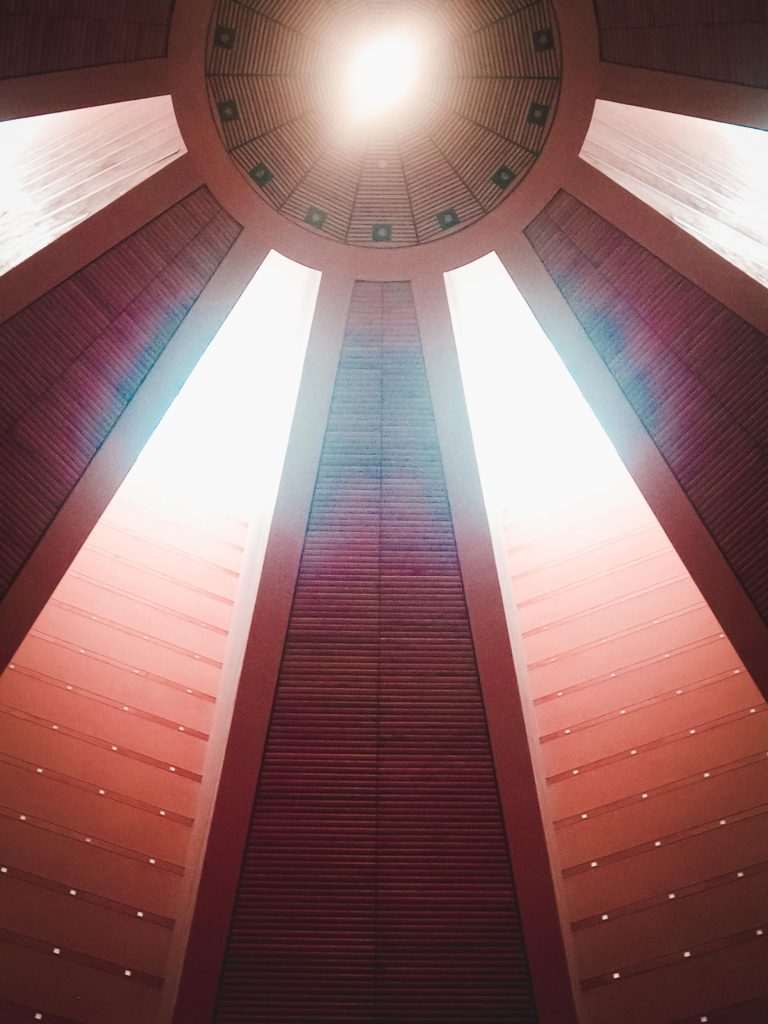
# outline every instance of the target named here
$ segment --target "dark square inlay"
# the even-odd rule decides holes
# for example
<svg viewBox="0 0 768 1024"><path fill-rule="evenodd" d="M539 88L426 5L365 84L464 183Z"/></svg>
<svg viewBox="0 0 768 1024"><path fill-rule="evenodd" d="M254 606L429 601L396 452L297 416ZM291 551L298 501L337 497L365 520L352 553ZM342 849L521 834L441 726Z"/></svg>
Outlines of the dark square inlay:
<svg viewBox="0 0 768 1024"><path fill-rule="evenodd" d="M326 212L311 206L307 211L304 220L308 224L319 229L323 227L327 216Z"/></svg>
<svg viewBox="0 0 768 1024"><path fill-rule="evenodd" d="M258 186L264 187L272 181L274 176L272 171L263 163L258 163L249 171L249 175Z"/></svg>
<svg viewBox="0 0 768 1024"><path fill-rule="evenodd" d="M548 105L533 102L530 107L527 118L529 124L542 126L545 123L548 115L549 109Z"/></svg>
<svg viewBox="0 0 768 1024"><path fill-rule="evenodd" d="M232 122L239 119L239 113L236 102L233 100L226 100L218 103L217 106L220 118L222 122Z"/></svg>
<svg viewBox="0 0 768 1024"><path fill-rule="evenodd" d="M503 189L507 187L514 179L517 173L503 165L491 176L491 180L498 188Z"/></svg>
<svg viewBox="0 0 768 1024"><path fill-rule="evenodd" d="M235 30L230 27L222 25L218 25L215 30L214 37L214 45L220 48L228 49L232 49L235 43L236 35Z"/></svg>
<svg viewBox="0 0 768 1024"><path fill-rule="evenodd" d="M440 226L444 231L459 224L460 220L457 213L453 208L439 212L437 215L437 219Z"/></svg>
<svg viewBox="0 0 768 1024"><path fill-rule="evenodd" d="M389 242L392 238L392 224L374 224L372 227L372 240L376 242Z"/></svg>
<svg viewBox="0 0 768 1024"><path fill-rule="evenodd" d="M534 50L537 52L543 52L553 49L554 43L553 32L551 28L548 27L534 30L532 34Z"/></svg>

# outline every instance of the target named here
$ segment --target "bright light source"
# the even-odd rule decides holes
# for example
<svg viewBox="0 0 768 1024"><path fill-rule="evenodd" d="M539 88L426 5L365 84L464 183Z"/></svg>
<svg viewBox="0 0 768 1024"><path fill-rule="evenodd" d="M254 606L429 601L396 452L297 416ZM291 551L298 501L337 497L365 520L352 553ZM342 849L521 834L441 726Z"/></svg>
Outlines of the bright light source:
<svg viewBox="0 0 768 1024"><path fill-rule="evenodd" d="M375 36L355 51L350 65L347 87L352 108L358 115L375 116L391 110L412 92L418 75L420 60L420 48L413 34L400 30Z"/></svg>

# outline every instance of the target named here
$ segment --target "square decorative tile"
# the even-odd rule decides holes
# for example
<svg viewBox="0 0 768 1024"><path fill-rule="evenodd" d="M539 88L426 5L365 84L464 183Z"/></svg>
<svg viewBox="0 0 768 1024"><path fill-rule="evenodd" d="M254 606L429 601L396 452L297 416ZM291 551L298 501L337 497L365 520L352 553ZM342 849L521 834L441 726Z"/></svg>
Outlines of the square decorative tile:
<svg viewBox="0 0 768 1024"><path fill-rule="evenodd" d="M239 120L239 113L237 105L234 100L226 100L218 103L217 107L221 121L225 123Z"/></svg>
<svg viewBox="0 0 768 1024"><path fill-rule="evenodd" d="M538 52L543 52L553 49L554 43L553 32L551 28L548 27L534 30L532 34L534 51Z"/></svg>
<svg viewBox="0 0 768 1024"><path fill-rule="evenodd" d="M215 30L214 37L214 45L220 48L227 49L232 49L235 43L236 34L234 29L223 25L218 25Z"/></svg>
<svg viewBox="0 0 768 1024"><path fill-rule="evenodd" d="M304 219L306 223L321 230L326 220L327 216L326 212L311 206L307 211Z"/></svg>
<svg viewBox="0 0 768 1024"><path fill-rule="evenodd" d="M503 165L491 176L491 180L499 189L505 189L513 181L516 176L516 172Z"/></svg>
<svg viewBox="0 0 768 1024"><path fill-rule="evenodd" d="M549 109L548 105L534 102L530 106L527 118L529 124L541 126L545 123L548 115Z"/></svg>
<svg viewBox="0 0 768 1024"><path fill-rule="evenodd" d="M437 219L440 226L444 231L459 224L460 219L457 213L454 209L448 209L437 214Z"/></svg>
<svg viewBox="0 0 768 1024"><path fill-rule="evenodd" d="M249 171L249 175L258 186L264 187L272 181L274 176L272 171L263 163L258 163Z"/></svg>

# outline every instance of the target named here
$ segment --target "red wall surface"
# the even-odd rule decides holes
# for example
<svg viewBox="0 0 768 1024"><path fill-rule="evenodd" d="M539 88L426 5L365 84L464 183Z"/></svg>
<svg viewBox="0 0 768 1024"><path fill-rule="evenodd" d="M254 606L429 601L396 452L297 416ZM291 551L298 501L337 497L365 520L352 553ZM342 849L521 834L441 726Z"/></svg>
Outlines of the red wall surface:
<svg viewBox="0 0 768 1024"><path fill-rule="evenodd" d="M193 864L190 837L201 807L207 743L216 711L222 665L243 552L245 524L221 519L207 532L118 496L111 504L14 657L0 684L0 773L2 792L0 839L0 1021L32 1020L126 1024L151 1022L158 1011L176 916L185 911L186 878Z"/></svg>
<svg viewBox="0 0 768 1024"><path fill-rule="evenodd" d="M563 916L571 937L588 1024L645 1024L652 1022L744 1022L764 1019L768 1009L768 978L765 971L768 929L768 714L761 696L637 489L628 480L598 514L587 517L577 509L550 527L509 518L506 529L508 567L521 632L556 864L563 881Z"/></svg>

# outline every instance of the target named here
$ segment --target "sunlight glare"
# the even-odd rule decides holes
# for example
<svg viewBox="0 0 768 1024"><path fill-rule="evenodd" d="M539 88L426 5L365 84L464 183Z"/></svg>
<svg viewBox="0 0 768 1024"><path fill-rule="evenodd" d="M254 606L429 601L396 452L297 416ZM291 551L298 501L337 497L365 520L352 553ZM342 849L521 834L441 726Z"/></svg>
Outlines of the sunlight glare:
<svg viewBox="0 0 768 1024"><path fill-rule="evenodd" d="M353 109L358 115L375 116L392 110L412 92L418 76L420 48L414 35L404 30L395 30L370 39L355 52L349 67L348 93Z"/></svg>

